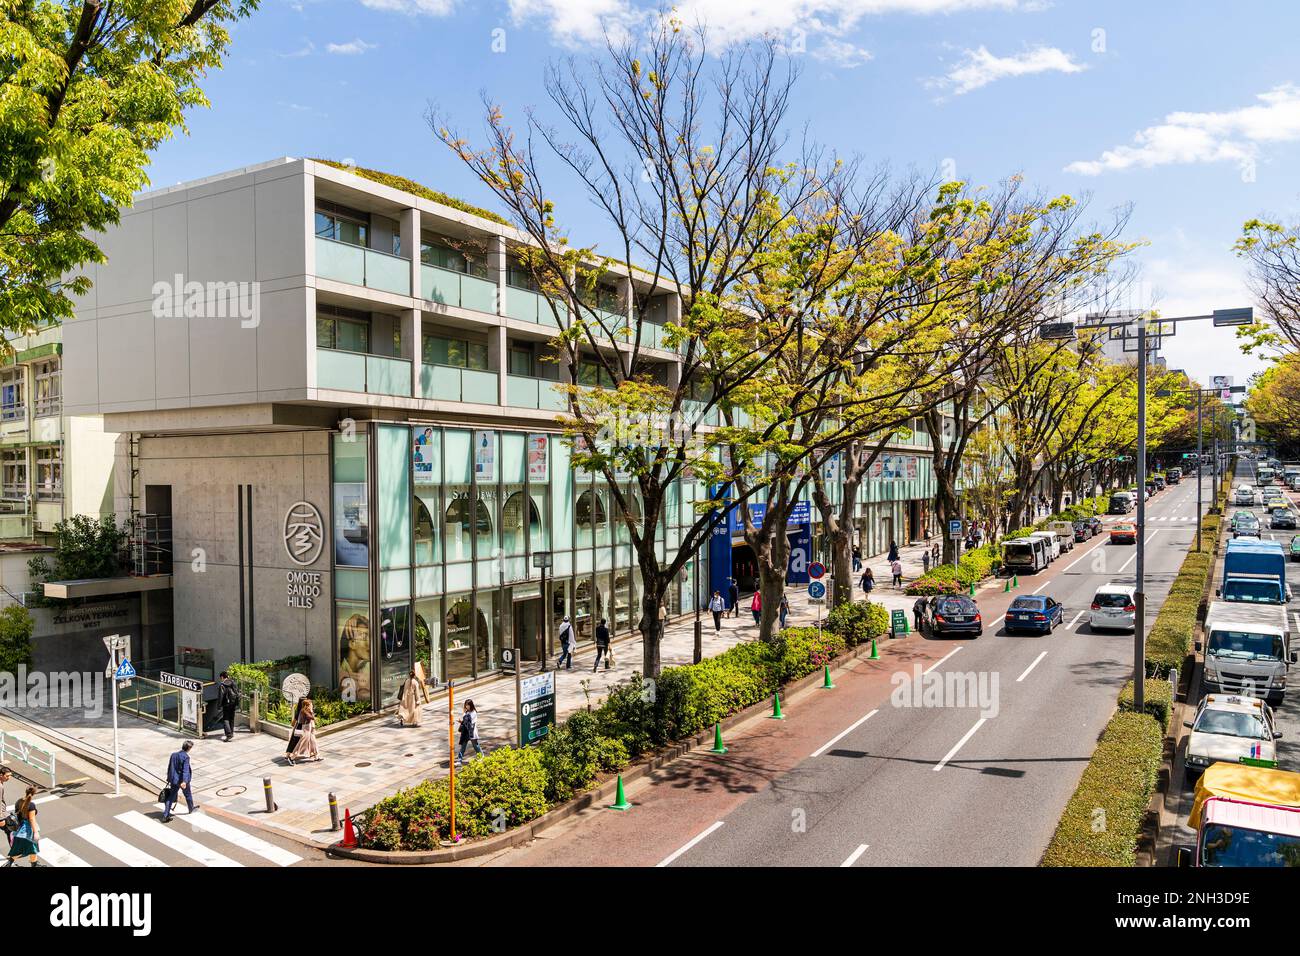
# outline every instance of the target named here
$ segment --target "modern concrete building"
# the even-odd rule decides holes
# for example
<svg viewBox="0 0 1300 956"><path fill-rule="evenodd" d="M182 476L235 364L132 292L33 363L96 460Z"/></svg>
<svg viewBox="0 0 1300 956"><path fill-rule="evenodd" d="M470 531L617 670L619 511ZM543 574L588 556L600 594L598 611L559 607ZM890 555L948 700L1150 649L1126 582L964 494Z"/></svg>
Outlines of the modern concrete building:
<svg viewBox="0 0 1300 956"><path fill-rule="evenodd" d="M149 621L174 621L174 647L156 625L136 656L158 658L182 648L209 654L217 669L232 661L309 655L311 679L382 706L392 701L414 660L439 680L483 678L498 671L501 649L514 646L535 660L547 620L570 614L584 640L603 616L616 633L633 629L639 614L640 577L604 481L573 467L555 419L562 406L551 307L515 259L526 238L489 214L457 208L421 187L312 160L281 159L142 195L101 242L109 262L89 271L95 285L64 329L67 411L100 416L119 437L116 511L145 529L136 542L136 573L171 584L150 596ZM919 437L892 450L862 494L860 531L866 551L919 535L933 491L925 447ZM632 289L651 296L641 337L663 381L677 380L681 362L664 344L663 325L681 309L677 293L634 271L603 278L588 307L630 322ZM675 612L743 568L743 546L726 534L669 596ZM675 548L706 489L684 482L665 515L665 547ZM809 514L791 532L806 562L817 524ZM545 596L533 560L538 551L552 554ZM580 370L578 385L600 385L595 366Z"/></svg>

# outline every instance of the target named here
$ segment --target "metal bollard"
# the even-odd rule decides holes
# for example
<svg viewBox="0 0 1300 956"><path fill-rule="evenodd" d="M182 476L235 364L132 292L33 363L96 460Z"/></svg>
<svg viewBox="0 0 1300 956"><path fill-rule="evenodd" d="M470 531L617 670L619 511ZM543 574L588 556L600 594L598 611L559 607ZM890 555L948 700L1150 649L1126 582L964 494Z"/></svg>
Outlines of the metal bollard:
<svg viewBox="0 0 1300 956"><path fill-rule="evenodd" d="M331 823L331 831L335 832L341 829L340 819L336 795L332 791L328 795L328 801Z"/></svg>
<svg viewBox="0 0 1300 956"><path fill-rule="evenodd" d="M694 622L693 645L693 662L698 665L702 660L702 621L697 618Z"/></svg>
<svg viewBox="0 0 1300 956"><path fill-rule="evenodd" d="M270 777L264 777L263 780L265 800L266 800L266 812L271 813L275 811L276 807L273 797L272 783Z"/></svg>

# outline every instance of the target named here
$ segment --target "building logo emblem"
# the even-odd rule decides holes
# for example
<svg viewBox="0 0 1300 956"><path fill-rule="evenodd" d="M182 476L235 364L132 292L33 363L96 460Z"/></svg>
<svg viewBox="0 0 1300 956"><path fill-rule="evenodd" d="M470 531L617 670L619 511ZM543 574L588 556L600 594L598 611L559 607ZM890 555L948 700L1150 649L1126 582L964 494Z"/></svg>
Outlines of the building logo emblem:
<svg viewBox="0 0 1300 956"><path fill-rule="evenodd" d="M320 512L311 502L299 501L292 505L286 514L284 525L284 539L286 551L290 559L300 566L312 565L319 557L323 547L323 520Z"/></svg>

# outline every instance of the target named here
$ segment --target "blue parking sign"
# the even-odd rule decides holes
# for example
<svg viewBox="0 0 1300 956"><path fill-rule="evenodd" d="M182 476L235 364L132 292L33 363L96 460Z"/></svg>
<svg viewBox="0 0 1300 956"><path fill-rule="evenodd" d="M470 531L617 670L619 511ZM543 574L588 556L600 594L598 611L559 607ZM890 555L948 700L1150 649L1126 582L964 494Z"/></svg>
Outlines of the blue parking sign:
<svg viewBox="0 0 1300 956"><path fill-rule="evenodd" d="M824 599L826 591L826 585L819 581L812 581L808 587L808 593L811 600L816 601L820 601Z"/></svg>

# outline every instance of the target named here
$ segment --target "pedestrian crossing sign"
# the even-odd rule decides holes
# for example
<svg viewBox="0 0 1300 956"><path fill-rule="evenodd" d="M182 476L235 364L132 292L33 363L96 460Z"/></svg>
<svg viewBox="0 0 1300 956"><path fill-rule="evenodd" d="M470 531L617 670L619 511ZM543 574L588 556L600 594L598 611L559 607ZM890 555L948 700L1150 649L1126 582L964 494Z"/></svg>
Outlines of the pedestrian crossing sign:
<svg viewBox="0 0 1300 956"><path fill-rule="evenodd" d="M128 659L124 659L115 671L114 676L115 680L129 680L136 677L136 671Z"/></svg>

